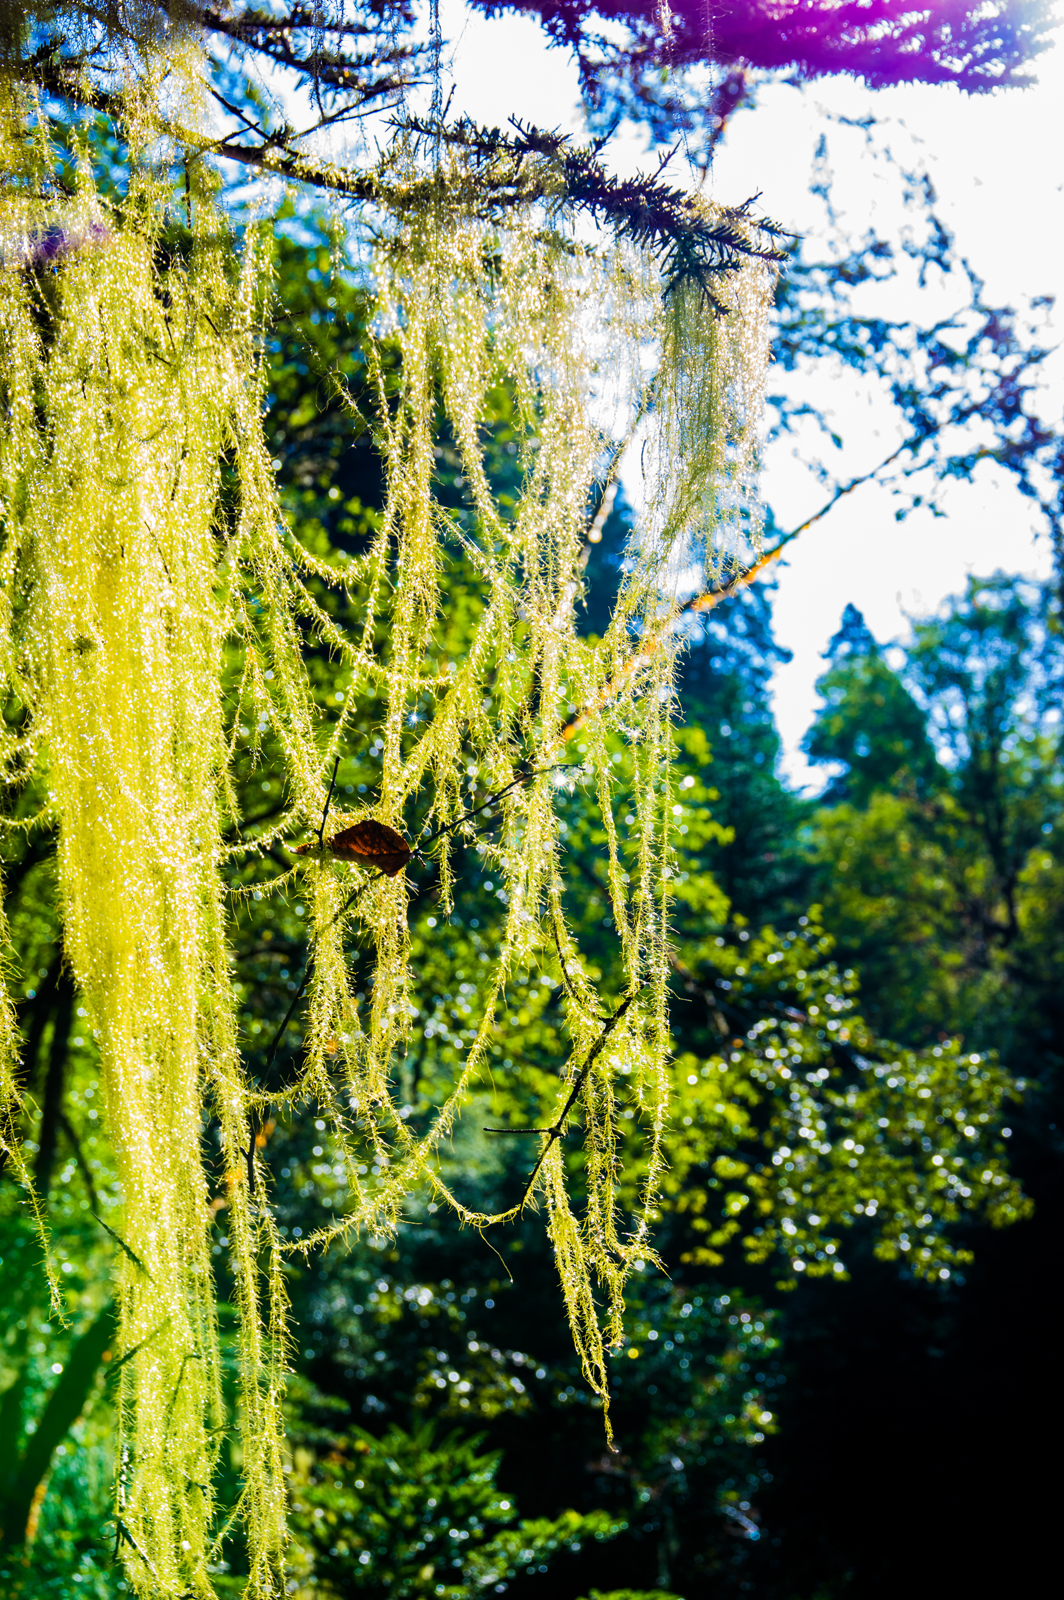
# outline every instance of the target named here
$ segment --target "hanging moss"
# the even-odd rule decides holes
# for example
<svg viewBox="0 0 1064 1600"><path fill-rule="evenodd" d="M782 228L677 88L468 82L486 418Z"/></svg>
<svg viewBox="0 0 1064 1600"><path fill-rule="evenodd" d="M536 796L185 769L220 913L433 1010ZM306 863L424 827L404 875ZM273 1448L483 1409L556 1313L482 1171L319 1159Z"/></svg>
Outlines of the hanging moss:
<svg viewBox="0 0 1064 1600"><path fill-rule="evenodd" d="M678 578L699 544L713 574L750 517L770 275L755 254L715 304L690 280L669 295L661 259L636 238L591 231L542 154L537 178L499 214L486 204L483 156L458 146L423 155L415 138L390 152L373 219L375 302L368 353L387 496L374 542L341 576L303 550L281 519L261 426L269 261L262 232L234 244L201 161L177 193L157 158L150 78L128 127L131 178L120 200L104 201L83 163L73 194L58 191L44 123L33 100L9 97L2 126L0 381L8 424L0 448L0 643L8 689L24 710L3 751L9 785L44 775L47 821L57 824L65 953L92 1017L123 1198L117 1262L120 1370L115 1515L129 1582L142 1595L208 1595L221 1538L238 1522L250 1555L249 1597L279 1592L285 1539L281 1409L286 1349L283 1258L355 1229L393 1230L415 1185L426 1185L478 1229L543 1202L573 1332L589 1384L607 1401L605 1346L620 1339L625 1279L646 1258L665 1127L673 673ZM456 843L478 828L462 796L469 770L493 797L499 836L482 847L507 896L506 930L481 979L479 1028L428 1131L415 1137L392 1095L414 1016L427 1002L409 960L408 911L417 873L433 875L445 915L450 912ZM553 1122L534 1139L527 1190L501 1218L471 1211L443 1180L437 1159L507 1022L505 986L541 968L561 977L570 1045ZM301 840L308 846L271 888L308 899L312 935L302 1067L283 1088L250 1084L239 1056L222 871L234 857ZM564 913L567 873L557 802L572 779L571 734L579 723L607 840L611 908L622 950L623 988L601 994L588 977ZM276 1110L328 1119L350 1181L346 1211L315 1237L283 1245L273 1221L256 1128ZM621 437L648 439L648 519L630 553L614 618L601 642L579 638L574 621L596 492ZM241 1500L219 1529L211 1487L224 1429L202 1136L206 1118L219 1126L240 1324ZM269 729L283 754L290 809L250 846L223 844L224 827L240 822L231 771L241 728ZM330 782L360 707L382 704L383 780L374 806L343 807ZM505 381L515 395L523 489L514 507L495 502L480 439L492 389ZM434 634L449 607L448 550L458 546L482 596L466 654L441 674L432 666ZM647 1128L639 1206L622 1213L614 1083L622 1071ZM305 639L335 651L350 682L343 712L324 738L303 666ZM385 869L328 850L336 834L371 819L408 841ZM16 1041L9 1007L2 1012L4 1147L29 1188L17 1144ZM463 520L438 500L435 451L443 428L457 448L473 511ZM608 738L628 740L635 777L631 839L618 839ZM356 626L342 632L312 596L318 582L341 583L363 604ZM576 1117L585 1127L585 1202L575 1207L560 1141ZM345 952L356 939L373 950L373 991L365 1001L350 982ZM240 666L233 697L223 690L234 657Z"/></svg>

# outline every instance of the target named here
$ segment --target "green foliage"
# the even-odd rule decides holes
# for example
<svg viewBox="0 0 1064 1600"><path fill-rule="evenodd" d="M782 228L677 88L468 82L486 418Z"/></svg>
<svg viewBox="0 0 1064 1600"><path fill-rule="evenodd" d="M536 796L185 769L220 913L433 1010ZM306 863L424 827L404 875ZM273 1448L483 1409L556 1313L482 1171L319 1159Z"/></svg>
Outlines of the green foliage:
<svg viewBox="0 0 1064 1600"><path fill-rule="evenodd" d="M379 1438L360 1429L325 1440L317 1437L313 1454L297 1444L291 1521L294 1543L290 1594L340 1596L352 1592L398 1600L441 1595L447 1600L468 1600L527 1570L544 1570L554 1550L579 1549L582 1542L612 1538L623 1528L605 1512L518 1521L512 1502L495 1487L499 1453L481 1454L482 1436L441 1435L429 1422L412 1434L392 1425Z"/></svg>
<svg viewBox="0 0 1064 1600"><path fill-rule="evenodd" d="M820 712L808 745L818 757L847 763L829 798L848 797L820 812L811 840L825 916L846 958L861 971L873 1022L914 1040L958 1031L981 1050L1002 1041L1028 970L1043 963L1038 885L1052 880L1061 785L1057 710L1063 661L1057 599L1050 587L1001 576L977 580L938 617L916 623L901 675L888 668L874 648L839 659L821 686L840 701ZM880 736L887 705L905 730L907 750L894 752ZM918 708L928 730L918 760L913 712ZM860 729L867 733L867 751L859 746Z"/></svg>
<svg viewBox="0 0 1064 1600"><path fill-rule="evenodd" d="M74 1596L87 1596L91 1600L113 1600L120 1583L113 1564L113 1524L109 1524L113 1472L110 1440L99 1418L88 1435L81 1429L58 1447L47 1480L47 1491L39 1500L39 1515L34 1526L34 1539L28 1551L10 1547L0 1549L0 1590L7 1600L69 1600Z"/></svg>
<svg viewBox="0 0 1064 1600"><path fill-rule="evenodd" d="M682 665L682 702L686 727L705 736L702 752L697 756L693 746L683 745L688 775L711 785L710 810L722 831L697 849L691 830L685 835L686 865L692 885L710 879L725 895L733 913L756 925L804 903L808 870L797 839L808 808L782 784L776 772L781 746L770 707L769 678L776 664L789 658L774 639L771 621L771 588L761 584L706 617L700 632L692 639ZM685 807L694 799L690 793L677 796Z"/></svg>
<svg viewBox="0 0 1064 1600"><path fill-rule="evenodd" d="M924 795L940 786L937 764L924 713L872 642L862 651L834 651L831 669L817 681L817 690L826 702L802 746L813 761L842 763L846 774L832 782L825 794L826 801L850 800L856 807L864 807L878 789Z"/></svg>
<svg viewBox="0 0 1064 1600"><path fill-rule="evenodd" d="M587 1600L680 1600L680 1598L671 1592L659 1589L650 1590L642 1589L637 1590L629 1589L612 1590L608 1592L592 1589Z"/></svg>
<svg viewBox="0 0 1064 1600"><path fill-rule="evenodd" d="M701 1265L720 1265L727 1242L738 1237L752 1260L782 1256L796 1273L845 1275L840 1229L851 1229L859 1217L875 1223L876 1253L887 1260L903 1255L916 1276L948 1278L955 1263L971 1258L950 1241L948 1227L966 1210L982 1212L998 1226L1015 1220L1029 1209L1005 1168L998 1130L1005 1103L1023 1091L992 1059L966 1054L954 1039L915 1052L873 1037L856 1009L856 976L830 962L831 941L805 918L806 926L782 938L769 929L735 947L719 942L712 990L692 989L724 1026L722 1043L711 1054L680 1053L675 1059L676 1111L685 1131L672 1143L666 1202L687 1218L698 1242L684 1257Z"/></svg>

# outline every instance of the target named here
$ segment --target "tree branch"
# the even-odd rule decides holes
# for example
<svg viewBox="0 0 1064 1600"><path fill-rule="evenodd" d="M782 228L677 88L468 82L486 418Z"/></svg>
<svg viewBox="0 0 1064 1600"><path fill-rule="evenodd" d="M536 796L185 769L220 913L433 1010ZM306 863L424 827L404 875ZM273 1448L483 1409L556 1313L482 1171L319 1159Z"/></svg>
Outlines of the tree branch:
<svg viewBox="0 0 1064 1600"><path fill-rule="evenodd" d="M595 701L574 714L558 731L554 747L569 742L582 726L611 704L632 685L643 666L650 662L674 629L678 619L684 615L705 613L737 595L764 576L792 542L826 516L841 499L875 478L903 454L917 451L932 434L926 432L904 442L873 468L838 487L829 499L806 520L781 538L771 549L765 552L746 570L719 587L698 592L680 605L657 625L641 649L636 649L620 673L603 687Z"/></svg>
<svg viewBox="0 0 1064 1600"><path fill-rule="evenodd" d="M603 1030L573 1082L572 1089L556 1122L548 1128L512 1129L484 1128L483 1132L493 1134L547 1134L547 1140L528 1178L520 1201L515 1209L519 1212L527 1202L536 1179L549 1152L555 1142L565 1135L567 1118L585 1084L592 1066L604 1047L609 1035L628 1009L634 998L634 994L628 994L621 1002L617 1009L608 1019Z"/></svg>

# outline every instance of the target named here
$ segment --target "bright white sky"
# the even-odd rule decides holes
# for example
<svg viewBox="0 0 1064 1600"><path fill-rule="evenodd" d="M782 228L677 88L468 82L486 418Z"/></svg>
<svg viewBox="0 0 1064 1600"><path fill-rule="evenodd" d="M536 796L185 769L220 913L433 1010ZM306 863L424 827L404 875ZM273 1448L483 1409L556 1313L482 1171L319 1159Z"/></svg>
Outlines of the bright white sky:
<svg viewBox="0 0 1064 1600"><path fill-rule="evenodd" d="M837 125L836 116L893 118L888 142L909 164L926 167L939 194L939 212L997 304L1015 304L1044 293L1059 296L1056 339L1064 332L1064 47L1060 43L1041 62L1038 87L969 99L948 88L905 88L874 93L848 81L823 81L801 90L781 84L762 89L757 110L741 112L732 123L710 178L714 195L723 202L739 202L760 190L767 213L814 240L825 213L810 192L811 164L818 137L826 131L845 221L856 239L872 226L887 237L901 225L897 182L867 155L862 136ZM929 610L964 586L966 574L1008 570L1047 574L1051 564L1047 540L1034 538L1032 507L989 473L971 487L952 485L940 502L945 518L919 512L898 524L890 494L873 487L856 492L798 541L780 575L775 607L777 636L795 655L774 679L775 710L785 748L784 769L797 783L820 786L824 775L807 765L798 747L818 703L813 684L823 668L822 654L848 600L857 605L881 641L905 636L907 614ZM455 81L451 114L466 113L485 125L504 125L510 116L580 133L575 67L560 50L547 50L539 27L517 15L489 21L466 11L460 0L441 0L443 34L456 43L446 62L444 96ZM890 452L893 438L865 394L840 382L815 398L834 407L848 447L832 466L840 480L854 476ZM764 485L781 527L796 526L825 500L824 492L783 446L769 461ZM614 164L622 171L649 164L642 142L634 139L612 146ZM1064 355L1054 359L1053 389L1042 414L1060 418L1064 399ZM930 320L927 300L916 292L891 314ZM669 171L684 182L682 160ZM932 317L942 315L943 303L935 299Z"/></svg>

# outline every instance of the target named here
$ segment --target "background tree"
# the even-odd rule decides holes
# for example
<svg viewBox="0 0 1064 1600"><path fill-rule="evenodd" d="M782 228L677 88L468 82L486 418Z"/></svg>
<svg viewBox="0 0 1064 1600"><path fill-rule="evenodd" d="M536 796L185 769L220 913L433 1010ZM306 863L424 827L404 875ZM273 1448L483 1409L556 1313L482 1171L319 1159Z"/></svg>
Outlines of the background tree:
<svg viewBox="0 0 1064 1600"><path fill-rule="evenodd" d="M839 957L860 964L868 1013L909 1039L962 1033L965 1049L993 1049L1030 1087L1009 1115L1011 1160L1034 1204L1033 1215L1004 1238L975 1228L967 1237L975 1253L962 1290L932 1301L859 1261L845 1302L804 1286L787 1312L788 1347L797 1366L765 1514L779 1516L778 1578L761 1573L767 1594L824 1583L842 1592L857 1561L870 1594L889 1594L912 1559L934 1581L1007 1582L1039 1565L1038 1540L1028 1552L984 1531L998 1501L1000 1479L955 1474L954 1460L1035 1461L1047 1419L1059 1412L1060 1386L1037 1332L1059 1314L1056 1240L1061 1224L1061 1030L1053 968L1055 899L1059 727L1050 684L1060 667L1056 588L1000 574L975 580L934 617L915 620L911 641L888 654L848 616L852 651L838 650L821 684L826 699L807 741L814 756L839 766L808 836L827 923L839 933ZM906 1519L913 1452L933 1462L921 1480L940 1517L916 1529L897 1558L878 1550L883 1521ZM919 713L931 759L913 781L914 712ZM1048 1507L1051 1480L1036 1471L1031 1480L1031 1508ZM891 733L906 733L905 761L891 773ZM946 1546L937 1532L947 1521L956 1536Z"/></svg>

